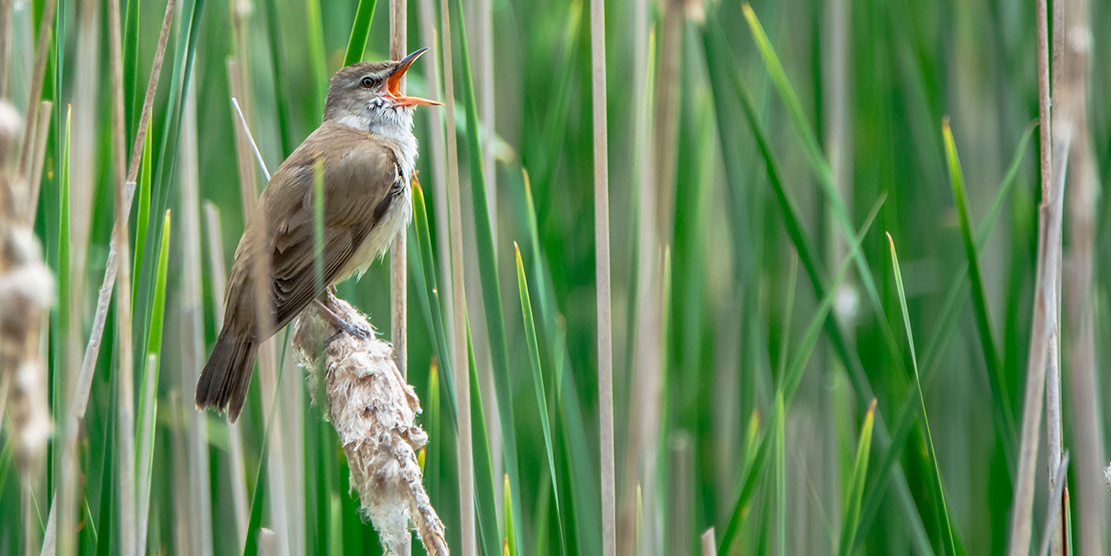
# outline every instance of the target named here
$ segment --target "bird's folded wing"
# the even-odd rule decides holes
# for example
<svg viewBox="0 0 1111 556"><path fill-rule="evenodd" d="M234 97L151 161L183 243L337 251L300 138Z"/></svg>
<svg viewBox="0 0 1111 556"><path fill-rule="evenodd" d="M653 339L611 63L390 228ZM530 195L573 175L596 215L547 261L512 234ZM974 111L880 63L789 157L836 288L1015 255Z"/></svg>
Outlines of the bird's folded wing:
<svg viewBox="0 0 1111 556"><path fill-rule="evenodd" d="M323 285L331 284L357 251L384 211L382 207L390 202L396 174L394 153L371 135L343 126L328 135L326 148L314 140L324 127L304 142L271 179L271 185L279 186L265 195L267 227L271 247L271 300L274 311L275 330L285 325L303 309L322 288L317 282L314 246L314 178L317 161L323 162L324 211L322 260L323 266Z"/></svg>

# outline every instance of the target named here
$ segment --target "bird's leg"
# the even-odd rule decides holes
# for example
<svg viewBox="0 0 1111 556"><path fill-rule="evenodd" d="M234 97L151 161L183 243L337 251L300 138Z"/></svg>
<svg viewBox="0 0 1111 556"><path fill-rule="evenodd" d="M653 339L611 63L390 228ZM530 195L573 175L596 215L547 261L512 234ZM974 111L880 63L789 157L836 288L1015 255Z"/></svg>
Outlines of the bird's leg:
<svg viewBox="0 0 1111 556"><path fill-rule="evenodd" d="M324 343L329 344L337 338L340 334L345 333L358 339L363 340L370 337L370 332L358 326L349 323L337 315L318 298L314 298L314 302L323 313L327 317L332 320L334 324L340 331L328 338Z"/></svg>

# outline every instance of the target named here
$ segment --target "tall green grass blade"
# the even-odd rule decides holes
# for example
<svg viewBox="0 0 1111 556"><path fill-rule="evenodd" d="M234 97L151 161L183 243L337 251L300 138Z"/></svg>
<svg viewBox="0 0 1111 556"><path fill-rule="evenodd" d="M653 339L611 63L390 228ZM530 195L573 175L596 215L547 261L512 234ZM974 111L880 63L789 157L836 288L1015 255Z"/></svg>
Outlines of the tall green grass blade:
<svg viewBox="0 0 1111 556"><path fill-rule="evenodd" d="M14 474L10 476L8 473L14 452L15 444L15 437L12 435L6 435L2 450L0 450L0 476L5 479L0 481L0 498L2 496L9 477L14 478Z"/></svg>
<svg viewBox="0 0 1111 556"><path fill-rule="evenodd" d="M727 526L718 545L718 554L734 554L734 548L749 513L751 500L762 472L771 442L765 442L767 434L758 436L759 440L755 440L756 450L752 451L752 457L745 464L740 475L741 490Z"/></svg>
<svg viewBox="0 0 1111 556"><path fill-rule="evenodd" d="M555 459L548 412L548 402L545 390L543 374L540 361L539 347L536 333L528 287L519 247L514 243L516 259L517 276L522 308L522 313L531 366L533 373L533 380L544 441L547 453L547 461L552 480L552 487L556 505L558 526L561 542L562 552L566 552L562 542L564 535L562 519L559 509L560 505L560 499L555 466Z"/></svg>
<svg viewBox="0 0 1111 556"><path fill-rule="evenodd" d="M424 288L418 288L418 295L423 299L427 299L427 307L438 357L436 362L443 371L439 374L443 377L444 397L450 421L453 425L456 421L456 413L454 387L450 371L450 351L446 338L445 322L438 293L439 285L436 265L432 248L427 209L422 187L415 180L412 188L414 209L413 225L417 238L416 244L419 255L418 265L414 265L414 276L423 281Z"/></svg>
<svg viewBox="0 0 1111 556"><path fill-rule="evenodd" d="M182 3L171 77L168 104L169 112L166 116L157 168L152 187L157 186L159 190L157 196L162 202L156 203L160 209L168 201L169 195L163 195L162 191L168 189L168 183L174 174L182 125L182 121L185 99L193 74L193 69L201 19L204 9L204 0L195 0Z"/></svg>
<svg viewBox="0 0 1111 556"><path fill-rule="evenodd" d="M120 458L117 420L119 416L118 372L111 372L109 378L108 405L104 414L103 441L105 460L101 477L101 501L99 511L101 518L99 526L102 531L111 532L117 529L118 512L116 510L118 503L119 464L115 462ZM112 534L98 535L95 553L99 556L115 555L119 553L117 536ZM116 369L117 365L115 361L117 350L112 350L111 369Z"/></svg>
<svg viewBox="0 0 1111 556"><path fill-rule="evenodd" d="M146 354L150 359L140 382L138 414L140 426L136 430L136 445L138 449L138 461L135 469L139 475L136 479L140 516L148 515L153 467L153 457L157 418L157 394L163 332L171 232L171 219L169 209L163 220L162 237L159 254L152 311L146 349ZM145 532L147 525L144 520L139 525ZM140 545L140 549L145 551L146 547Z"/></svg>
<svg viewBox="0 0 1111 556"><path fill-rule="evenodd" d="M423 451L424 455L422 469L426 484L426 489L430 491L437 491L440 478L440 471L443 459L441 452L442 441L441 436L443 417L441 406L441 398L439 389L440 373L438 365L438 359L433 359L429 369L428 398L428 410L424 425L428 429L429 442Z"/></svg>
<svg viewBox="0 0 1111 556"><path fill-rule="evenodd" d="M866 481L867 472L876 404L876 400L873 400L867 412L861 429L851 481L847 490L848 494L844 510L841 535L838 550L838 556L848 556L852 555L859 522L859 515L862 497Z"/></svg>
<svg viewBox="0 0 1111 556"><path fill-rule="evenodd" d="M511 488L509 481L508 475L503 475L503 505L504 511L505 533L502 546L502 554L505 556L517 556L515 551L517 532L513 520Z"/></svg>
<svg viewBox="0 0 1111 556"><path fill-rule="evenodd" d="M824 322L828 322L828 318L836 298L836 292L838 287L847 277L851 260L847 260L840 268L826 294L821 300L818 310L807 326L802 341L796 350L781 387L784 391L786 403L790 405L799 386L810 355L816 344ZM870 229L886 199L884 195L874 205L867 217L864 224L852 242L859 246Z"/></svg>
<svg viewBox="0 0 1111 556"><path fill-rule="evenodd" d="M257 477L255 483L255 489L252 499L247 535L243 551L243 556L252 556L259 553L259 537L264 506L265 493L268 487L269 475L268 471L269 447L269 440L268 435L264 439L259 455ZM334 510L331 517L335 520Z"/></svg>
<svg viewBox="0 0 1111 556"><path fill-rule="evenodd" d="M788 352L792 318L793 314L798 268L798 256L793 256L791 260L787 289L787 296L782 324L777 367L775 377L777 390L783 391L783 382L786 377L787 362L790 356Z"/></svg>
<svg viewBox="0 0 1111 556"><path fill-rule="evenodd" d="M943 305L942 315L933 335L925 348L922 369L928 384L939 355L955 327L956 318L959 314L957 300L968 276L967 260L964 266L959 268L951 284ZM984 249L998 219L1015 184L1017 174L1036 126L1036 120L1028 125L1018 144L1007 172L998 189L991 205L976 232L975 241L977 253Z"/></svg>
<svg viewBox="0 0 1111 556"><path fill-rule="evenodd" d="M476 524L478 531L478 541L483 554L492 556L500 554L499 530L497 520L492 462L485 422L481 395L469 327L466 335L468 351L471 398L471 415L473 427L472 439L474 466L474 490L476 514Z"/></svg>
<svg viewBox="0 0 1111 556"><path fill-rule="evenodd" d="M136 93L140 86L138 74L139 50L139 37L141 4L141 0L126 0L125 17L123 36L123 78L126 115L127 137L134 137L142 104L140 98Z"/></svg>
<svg viewBox="0 0 1111 556"><path fill-rule="evenodd" d="M545 267L531 185L527 173L522 170L520 186L509 188L517 197L518 205L523 207L524 226L528 231L530 249L534 254L532 262L533 282L538 293L541 327L546 333L546 346L551 356L556 426L552 429L559 438L560 454L560 476L565 477L562 508L566 542L564 546L568 553L597 554L602 550L599 528L593 525L601 522L600 511L599 490L596 485L597 468L595 463L588 455L592 452L587 443L582 410L569 366L565 324L559 310L550 270Z"/></svg>
<svg viewBox="0 0 1111 556"><path fill-rule="evenodd" d="M845 237L851 237L853 233L853 224L847 207L834 179L832 170L821 149L817 139L803 112L801 104L790 83L780 60L750 5L746 2L742 8L764 62L786 106L796 133L803 143L807 155L806 159L815 172L830 203L831 213ZM898 347L887 320L870 268L860 248L853 248L849 255L855 260L860 278L872 307L876 314L884 340L894 357L893 361L901 368L902 364L898 354Z"/></svg>
<svg viewBox="0 0 1111 556"><path fill-rule="evenodd" d="M894 421L890 445L880 455L876 474L876 483L866 491L860 526L867 528L878 511L885 491L883 487L890 469L903 452L904 445L919 410L914 398L910 397L904 401ZM958 300L968 277L967 260L957 272L946 295L935 331L925 350L922 369L922 381L929 384L940 360L941 353L956 327L960 307ZM1026 130L1017 148L1008 172L997 192L992 204L977 231L976 244L978 253L984 248L1006 201L1010 196L1019 167L1035 128L1032 123Z"/></svg>
<svg viewBox="0 0 1111 556"><path fill-rule="evenodd" d="M995 345L978 257L973 235L964 183L964 177L950 126L947 118L943 123L943 135L952 189L959 215L961 232L966 254L975 318L988 373L988 382L991 390L993 414L1004 439L1004 444L1007 448L1009 468L1014 466L1013 439L1017 438L1009 396L1001 360Z"/></svg>
<svg viewBox="0 0 1111 556"><path fill-rule="evenodd" d="M496 261L496 248L494 244L488 206L485 178L483 172L476 100L467 45L466 29L461 0L454 0L455 14L454 20L459 43L461 63L461 81L464 93L464 102L467 119L467 143L470 172L478 262L492 363L498 412L501 424L505 472L509 475L513 493L515 521L520 524L520 486L516 434L504 319ZM517 545L517 552L521 553L524 547Z"/></svg>
<svg viewBox="0 0 1111 556"><path fill-rule="evenodd" d="M60 383L60 370L67 368L76 362L61 363L65 358L61 355L69 351L65 344L66 340L76 340L67 337L70 331L71 282L73 278L70 269L70 230L71 218L70 195L70 155L71 107L67 107L65 130L59 189L59 209L57 261L57 294L58 306L57 310L59 338L63 339L56 352L55 361L55 389ZM57 399L61 398L61 392L56 392ZM56 407L54 412L61 413L60 408Z"/></svg>
<svg viewBox="0 0 1111 556"><path fill-rule="evenodd" d="M783 216L783 221L790 237L797 250L817 296L824 297L826 289L812 243L803 231L797 209L780 181L779 165L771 150L767 132L757 116L752 102L738 74L733 70L732 80L750 128L756 138L758 150L764 161L768 179ZM875 395L858 355L849 349L847 340L832 316L826 323L826 329L837 357L844 363L858 400L870 401ZM929 546L917 507L910 496L909 487L901 468L896 468L892 470L897 481L898 499L911 524L913 538L922 552ZM889 446L890 440L881 415L876 415L876 429L877 445L884 447ZM901 357L894 357L894 365L902 369ZM888 331L884 333L889 348L893 345ZM707 37L707 48L712 50L714 41ZM883 316L880 325L889 329ZM714 34L722 35L719 28Z"/></svg>
<svg viewBox="0 0 1111 556"><path fill-rule="evenodd" d="M139 281L149 221L151 189L151 172L152 162L151 158L152 140L151 130L153 118L148 121L148 128L144 143L144 147L140 167L140 180L138 192L138 206L136 211L135 246L134 254L135 258L132 276L133 304L135 299L135 294Z"/></svg>
<svg viewBox="0 0 1111 556"><path fill-rule="evenodd" d="M758 448L754 451L751 446L757 436L754 432L757 418L754 413L750 426L746 454L751 454L751 460L747 458L740 476L742 488L718 547L719 554L730 554L742 526L750 502L758 481L764 472L764 465L770 445L768 435L762 436L758 442ZM834 279L833 286L821 301L818 309L812 317L807 327L800 345L795 351L795 355L785 375L781 386L777 391L777 397L782 396L784 403L784 412L789 407L818 338L823 324L826 320L835 300L836 286L840 284L848 274L852 261L845 260ZM882 198L873 209L864 226L854 240L858 244L863 240L882 205ZM778 412L772 419L779 418Z"/></svg>
<svg viewBox="0 0 1111 556"><path fill-rule="evenodd" d="M783 391L779 390L776 395L775 410L776 415L774 445L775 450L774 483L774 494L776 541L777 552L778 556L786 556L787 530L786 460L785 423L785 413Z"/></svg>
<svg viewBox="0 0 1111 556"><path fill-rule="evenodd" d="M909 348L917 386L916 390L921 407L924 426L928 443L929 459L933 466L933 471L936 479L931 486L934 494L940 502L940 511L938 517L943 543L943 549L948 547L949 553L956 556L957 552L952 527L945 496L943 483L938 463L928 419L918 369L916 353L902 278L893 239L888 236L900 306L907 335Z"/></svg>
<svg viewBox="0 0 1111 556"><path fill-rule="evenodd" d="M153 300L148 333L148 342L146 348L147 353L160 357L164 324L164 317L167 293L167 285L170 241L171 235L171 211L167 210L163 219L163 225L158 260Z"/></svg>
<svg viewBox="0 0 1111 556"><path fill-rule="evenodd" d="M535 168L540 191L547 191L563 153L558 142L565 137L568 120L566 116L568 104L572 96L568 93L574 81L575 62L579 43L583 4L582 0L572 0L568 5L568 17L564 33L564 40L555 81L557 89L552 96L555 104L548 113L547 120L543 125L541 149L536 151L539 159L534 165L532 160L526 160L526 166ZM525 150L526 154L533 151Z"/></svg>
<svg viewBox="0 0 1111 556"><path fill-rule="evenodd" d="M343 65L347 66L361 61L366 45L377 0L360 0L357 9L345 55Z"/></svg>

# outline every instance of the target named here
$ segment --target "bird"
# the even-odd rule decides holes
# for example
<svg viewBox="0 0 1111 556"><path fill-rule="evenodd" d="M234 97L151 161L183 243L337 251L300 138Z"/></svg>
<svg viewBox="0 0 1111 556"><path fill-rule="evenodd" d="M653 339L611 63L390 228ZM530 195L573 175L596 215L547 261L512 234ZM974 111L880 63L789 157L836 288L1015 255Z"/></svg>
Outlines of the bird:
<svg viewBox="0 0 1111 556"><path fill-rule="evenodd" d="M394 237L408 224L412 214L410 185L419 148L413 132L413 113L417 105L440 105L437 101L402 94L400 82L408 67L428 49L422 48L397 61L359 62L338 70L330 80L322 122L281 165L261 193L254 217L249 219L238 245L225 290L225 319L211 354L198 379L194 403L199 410L210 408L226 413L227 420L234 424L242 409L260 344L280 330L329 288L358 272L359 276L388 249ZM318 279L314 243L314 193L318 168L322 170L323 199L322 250L323 282ZM362 332L341 322L341 329L358 335ZM260 311L258 304L263 300L269 304ZM316 305L327 313L327 308L317 300Z"/></svg>

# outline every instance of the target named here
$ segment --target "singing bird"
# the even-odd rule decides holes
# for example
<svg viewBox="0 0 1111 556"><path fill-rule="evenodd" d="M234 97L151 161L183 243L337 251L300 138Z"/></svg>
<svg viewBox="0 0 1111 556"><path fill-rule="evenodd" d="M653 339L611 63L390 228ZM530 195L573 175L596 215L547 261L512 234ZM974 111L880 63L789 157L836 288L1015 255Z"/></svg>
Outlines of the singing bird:
<svg viewBox="0 0 1111 556"><path fill-rule="evenodd" d="M341 69L331 78L322 124L282 164L263 191L255 217L249 221L235 253L235 261L228 278L225 299L225 321L211 355L198 380L195 401L199 409L210 407L227 413L228 422L235 422L242 408L260 344L286 325L322 293L322 287L342 282L358 270L360 274L389 247L392 240L411 218L411 181L418 147L412 131L414 106L441 104L430 100L401 94L401 78L409 67L426 49L420 49L398 61L356 63ZM314 183L318 164L323 173L323 285L317 280L314 253ZM269 304L260 311L259 300Z"/></svg>

